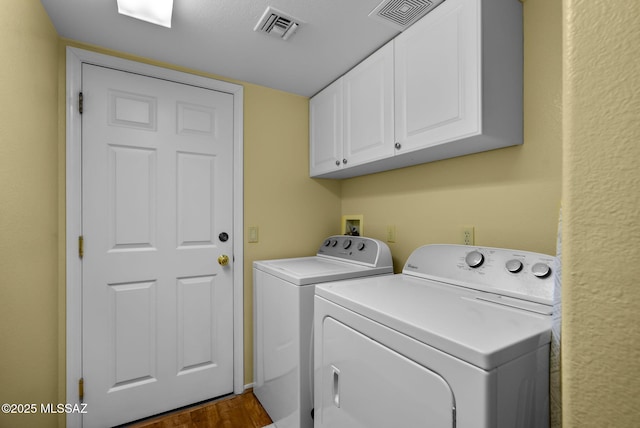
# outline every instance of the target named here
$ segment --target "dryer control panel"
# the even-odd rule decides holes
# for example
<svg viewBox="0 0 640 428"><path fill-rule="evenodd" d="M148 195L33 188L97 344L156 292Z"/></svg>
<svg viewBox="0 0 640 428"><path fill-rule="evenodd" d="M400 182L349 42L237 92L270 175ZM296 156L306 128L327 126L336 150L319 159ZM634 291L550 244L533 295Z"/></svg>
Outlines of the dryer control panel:
<svg viewBox="0 0 640 428"><path fill-rule="evenodd" d="M374 267L392 266L392 260L390 251L388 247L384 242L375 239L360 236L334 235L325 239L318 250L317 256L327 257L352 262L363 264Z"/></svg>
<svg viewBox="0 0 640 428"><path fill-rule="evenodd" d="M404 274L430 279L500 295L507 296L548 305L552 305L554 281L553 271L556 258L549 255L524 251L508 249L447 244L440 245L426 245L415 250L410 256L403 270Z"/></svg>

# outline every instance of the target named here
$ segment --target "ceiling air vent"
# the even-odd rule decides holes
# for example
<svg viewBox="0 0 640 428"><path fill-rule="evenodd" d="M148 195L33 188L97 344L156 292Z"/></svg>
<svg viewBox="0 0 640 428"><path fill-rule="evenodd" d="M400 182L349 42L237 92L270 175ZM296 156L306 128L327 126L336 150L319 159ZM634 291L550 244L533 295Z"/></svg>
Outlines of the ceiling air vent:
<svg viewBox="0 0 640 428"><path fill-rule="evenodd" d="M372 18L381 21L394 27L400 31L403 31L416 21L432 10L445 0L383 0L368 16Z"/></svg>
<svg viewBox="0 0 640 428"><path fill-rule="evenodd" d="M265 11L261 18L254 28L254 31L263 33L286 40L288 40L296 31L302 22L274 8L269 6Z"/></svg>

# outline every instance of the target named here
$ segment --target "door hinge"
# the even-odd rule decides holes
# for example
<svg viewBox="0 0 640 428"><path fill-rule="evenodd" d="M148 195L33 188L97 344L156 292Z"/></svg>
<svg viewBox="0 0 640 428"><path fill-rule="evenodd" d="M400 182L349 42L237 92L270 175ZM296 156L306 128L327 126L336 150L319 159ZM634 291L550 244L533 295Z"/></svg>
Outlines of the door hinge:
<svg viewBox="0 0 640 428"><path fill-rule="evenodd" d="M78 239L78 254L80 259L82 259L84 255L84 240L83 236L79 236Z"/></svg>
<svg viewBox="0 0 640 428"><path fill-rule="evenodd" d="M80 114L83 114L83 93L81 92L79 93L78 104L78 110Z"/></svg>
<svg viewBox="0 0 640 428"><path fill-rule="evenodd" d="M81 401L82 403L84 396L84 379L82 378L80 378L78 384L78 389L79 401Z"/></svg>

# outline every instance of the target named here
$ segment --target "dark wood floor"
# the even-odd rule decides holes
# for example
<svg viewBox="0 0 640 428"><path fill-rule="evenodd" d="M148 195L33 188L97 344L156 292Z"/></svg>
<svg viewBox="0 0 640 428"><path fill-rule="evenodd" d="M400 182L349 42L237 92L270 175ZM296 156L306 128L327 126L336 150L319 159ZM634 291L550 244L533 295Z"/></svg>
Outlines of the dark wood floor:
<svg viewBox="0 0 640 428"><path fill-rule="evenodd" d="M242 394L199 405L127 425L130 428L261 428L272 423L271 419L250 390Z"/></svg>

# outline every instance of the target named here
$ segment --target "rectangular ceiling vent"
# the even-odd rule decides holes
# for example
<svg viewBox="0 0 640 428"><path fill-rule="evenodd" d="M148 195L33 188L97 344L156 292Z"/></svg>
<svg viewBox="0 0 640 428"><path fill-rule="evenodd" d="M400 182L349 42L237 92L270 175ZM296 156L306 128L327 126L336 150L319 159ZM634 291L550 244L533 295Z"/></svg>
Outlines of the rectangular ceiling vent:
<svg viewBox="0 0 640 428"><path fill-rule="evenodd" d="M416 21L431 11L445 0L383 0L368 16L372 18L390 25L402 32Z"/></svg>
<svg viewBox="0 0 640 428"><path fill-rule="evenodd" d="M303 21L301 21L276 9L269 6L265 11L259 21L254 28L255 31L267 34L274 37L277 37L283 40L288 40L296 31Z"/></svg>

